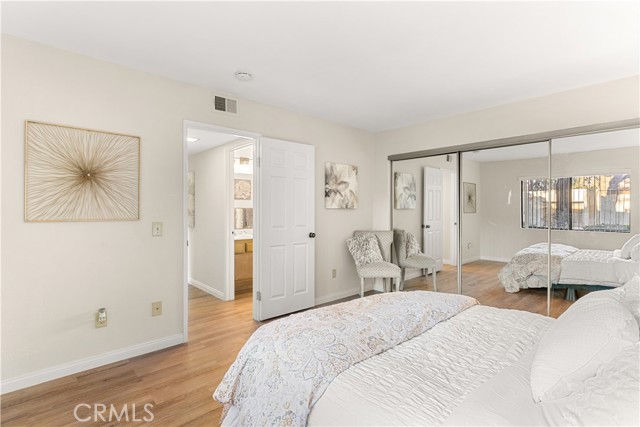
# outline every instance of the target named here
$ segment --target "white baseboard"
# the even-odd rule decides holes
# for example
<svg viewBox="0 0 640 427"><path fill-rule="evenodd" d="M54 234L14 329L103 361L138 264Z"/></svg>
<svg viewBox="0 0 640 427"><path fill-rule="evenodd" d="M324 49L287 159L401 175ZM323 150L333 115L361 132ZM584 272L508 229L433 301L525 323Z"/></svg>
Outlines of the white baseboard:
<svg viewBox="0 0 640 427"><path fill-rule="evenodd" d="M423 276L422 269L409 269L405 270L405 280L408 280L416 278L421 277Z"/></svg>
<svg viewBox="0 0 640 427"><path fill-rule="evenodd" d="M323 304L334 301L351 296L359 295L360 291L359 285L357 288L346 289L341 291L332 293L315 299L315 305ZM372 290L374 287L373 283L369 284L365 284L365 292Z"/></svg>
<svg viewBox="0 0 640 427"><path fill-rule="evenodd" d="M510 260L510 258L495 257L489 256L481 256L481 260L493 261L500 262L508 263Z"/></svg>
<svg viewBox="0 0 640 427"><path fill-rule="evenodd" d="M479 256L474 256L476 257L472 257L465 259L462 260L462 264L465 264L473 262L478 261L481 259Z"/></svg>
<svg viewBox="0 0 640 427"><path fill-rule="evenodd" d="M145 354L181 344L185 341L182 333L171 336L135 345L125 348L86 358L19 376L5 380L0 383L0 394L4 394L84 371Z"/></svg>
<svg viewBox="0 0 640 427"><path fill-rule="evenodd" d="M218 290L210 286L189 277L188 282L189 284L200 289L205 292L215 297L224 301L225 301L225 297L224 292Z"/></svg>

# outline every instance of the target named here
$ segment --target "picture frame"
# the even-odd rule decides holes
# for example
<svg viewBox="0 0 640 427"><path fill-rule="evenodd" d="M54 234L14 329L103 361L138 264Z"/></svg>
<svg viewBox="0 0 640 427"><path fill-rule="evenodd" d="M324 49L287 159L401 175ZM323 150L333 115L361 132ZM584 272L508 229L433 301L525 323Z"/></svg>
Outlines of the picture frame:
<svg viewBox="0 0 640 427"><path fill-rule="evenodd" d="M477 198L476 197L476 184L468 182L463 182L463 213L476 213Z"/></svg>
<svg viewBox="0 0 640 427"><path fill-rule="evenodd" d="M188 219L188 228L195 228L195 171L188 171L188 205L187 209Z"/></svg>
<svg viewBox="0 0 640 427"><path fill-rule="evenodd" d="M396 172L394 174L394 208L398 210L405 210L416 209L417 199L417 188L415 175L410 173Z"/></svg>
<svg viewBox="0 0 640 427"><path fill-rule="evenodd" d="M234 200L252 200L252 181L248 179L239 179L235 178L234 181Z"/></svg>
<svg viewBox="0 0 640 427"><path fill-rule="evenodd" d="M140 219L140 137L115 133L27 120L25 124L25 222L129 221Z"/></svg>
<svg viewBox="0 0 640 427"><path fill-rule="evenodd" d="M331 162L325 162L325 208L332 209L357 209L359 204L358 187L358 167L354 165Z"/></svg>

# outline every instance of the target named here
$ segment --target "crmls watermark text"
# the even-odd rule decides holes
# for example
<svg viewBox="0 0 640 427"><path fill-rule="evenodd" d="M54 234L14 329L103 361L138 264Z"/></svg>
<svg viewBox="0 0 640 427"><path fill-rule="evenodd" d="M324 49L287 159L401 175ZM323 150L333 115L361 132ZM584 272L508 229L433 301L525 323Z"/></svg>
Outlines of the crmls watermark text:
<svg viewBox="0 0 640 427"><path fill-rule="evenodd" d="M144 404L142 408L136 407L136 404L125 404L120 407L110 404L95 403L95 404L81 403L75 406L73 413L75 419L80 422L100 421L107 422L118 422L122 421L129 422L150 422L154 420L154 415L152 411L153 405L149 403Z"/></svg>

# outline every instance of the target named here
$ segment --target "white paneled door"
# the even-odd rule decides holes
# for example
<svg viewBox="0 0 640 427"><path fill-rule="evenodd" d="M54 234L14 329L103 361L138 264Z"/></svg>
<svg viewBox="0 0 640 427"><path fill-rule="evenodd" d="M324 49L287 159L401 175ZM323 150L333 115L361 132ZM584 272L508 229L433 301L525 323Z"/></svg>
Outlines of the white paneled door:
<svg viewBox="0 0 640 427"><path fill-rule="evenodd" d="M441 270L443 266L443 174L441 169L428 167L424 167L424 186L423 231L423 252L427 255L435 259L437 263L437 270Z"/></svg>
<svg viewBox="0 0 640 427"><path fill-rule="evenodd" d="M258 286L256 301L259 309L255 311L257 320L263 320L314 306L315 294L314 284L315 214L314 198L315 190L315 146L267 138L261 138L258 151L259 161L257 169L259 176L258 200L259 206L259 250L257 254Z"/></svg>

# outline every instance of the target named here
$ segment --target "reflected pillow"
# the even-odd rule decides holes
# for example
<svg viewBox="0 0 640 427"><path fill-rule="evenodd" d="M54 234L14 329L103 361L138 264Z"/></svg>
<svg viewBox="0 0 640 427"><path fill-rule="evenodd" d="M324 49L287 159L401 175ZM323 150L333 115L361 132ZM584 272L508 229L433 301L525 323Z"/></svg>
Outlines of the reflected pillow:
<svg viewBox="0 0 640 427"><path fill-rule="evenodd" d="M624 259L629 259L631 255L631 252L636 245L640 243L640 234L637 234L632 237L622 246L621 251L620 257Z"/></svg>
<svg viewBox="0 0 640 427"><path fill-rule="evenodd" d="M375 262L383 261L383 259L379 246L377 238L374 234L367 233L365 234L361 234L347 240L347 246L357 266L360 267Z"/></svg>
<svg viewBox="0 0 640 427"><path fill-rule="evenodd" d="M629 310L636 320L640 327L640 276L636 274L632 279L622 286L609 291L600 291L603 292L610 292L618 296L621 303Z"/></svg>
<svg viewBox="0 0 640 427"><path fill-rule="evenodd" d="M417 254L420 253L420 246L416 238L413 234L407 232L407 241L406 246L407 258Z"/></svg>
<svg viewBox="0 0 640 427"><path fill-rule="evenodd" d="M608 292L596 291L581 298L559 317L541 339L532 364L531 373L531 387L534 400L538 402L559 399L567 396L581 386L584 380L595 375L602 364L607 363L628 347L638 342L639 336L638 324L629 310L619 301L619 297Z"/></svg>

